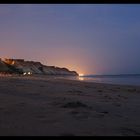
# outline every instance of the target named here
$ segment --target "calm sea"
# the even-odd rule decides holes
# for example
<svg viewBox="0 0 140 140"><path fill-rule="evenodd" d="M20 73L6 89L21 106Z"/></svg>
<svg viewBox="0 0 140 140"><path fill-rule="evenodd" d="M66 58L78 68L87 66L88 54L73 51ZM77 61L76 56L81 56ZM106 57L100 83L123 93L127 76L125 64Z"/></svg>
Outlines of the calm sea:
<svg viewBox="0 0 140 140"><path fill-rule="evenodd" d="M92 82L101 83L117 84L124 85L133 85L140 86L140 74L133 74L127 75L123 74L125 75L121 74L123 75L92 75L82 76L74 78L70 78L72 79L82 81Z"/></svg>

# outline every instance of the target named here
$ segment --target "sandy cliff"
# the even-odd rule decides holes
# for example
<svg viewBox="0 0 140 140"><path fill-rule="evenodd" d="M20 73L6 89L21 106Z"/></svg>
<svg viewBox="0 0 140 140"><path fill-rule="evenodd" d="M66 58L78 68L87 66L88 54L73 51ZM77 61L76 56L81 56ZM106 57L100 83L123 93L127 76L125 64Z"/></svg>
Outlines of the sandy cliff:
<svg viewBox="0 0 140 140"><path fill-rule="evenodd" d="M78 73L74 71L71 71L66 68L61 68L53 66L48 66L44 65L39 62L29 61L24 61L24 59L0 59L0 72L3 72L7 71L5 72L17 73L21 73L21 74L25 72L31 72L33 74L40 74L57 75L71 75L75 76L79 74Z"/></svg>

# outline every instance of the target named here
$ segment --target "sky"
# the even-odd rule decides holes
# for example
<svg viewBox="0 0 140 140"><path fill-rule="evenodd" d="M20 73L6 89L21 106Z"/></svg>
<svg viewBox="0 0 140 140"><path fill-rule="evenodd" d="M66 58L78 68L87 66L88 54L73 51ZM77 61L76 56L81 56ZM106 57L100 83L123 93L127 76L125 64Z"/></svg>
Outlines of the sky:
<svg viewBox="0 0 140 140"><path fill-rule="evenodd" d="M0 4L0 58L22 58L26 60L30 60L39 61L46 65L52 65L60 67L65 67L71 70L75 70L79 73L88 74L125 74L140 73L140 8L140 4Z"/></svg>

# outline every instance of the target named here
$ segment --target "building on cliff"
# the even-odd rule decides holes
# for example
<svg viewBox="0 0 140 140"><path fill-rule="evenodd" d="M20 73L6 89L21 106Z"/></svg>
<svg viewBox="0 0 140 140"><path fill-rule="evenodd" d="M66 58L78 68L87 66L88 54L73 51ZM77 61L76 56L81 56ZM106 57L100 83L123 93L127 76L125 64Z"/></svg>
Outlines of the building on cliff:
<svg viewBox="0 0 140 140"><path fill-rule="evenodd" d="M5 58L3 61L8 64L10 65L14 65L16 61L17 62L22 62L20 63L24 62L24 59L11 59Z"/></svg>

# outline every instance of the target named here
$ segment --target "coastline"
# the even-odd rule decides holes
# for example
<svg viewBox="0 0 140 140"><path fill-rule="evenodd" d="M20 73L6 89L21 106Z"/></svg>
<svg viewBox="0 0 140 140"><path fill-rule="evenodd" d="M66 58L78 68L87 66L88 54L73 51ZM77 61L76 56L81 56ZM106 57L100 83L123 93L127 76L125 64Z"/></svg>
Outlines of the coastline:
<svg viewBox="0 0 140 140"><path fill-rule="evenodd" d="M140 135L140 106L139 102L140 98L140 86L118 85L101 83L97 83L64 79L52 77L50 76L46 77L34 76L19 76L10 76L4 78L0 76L0 135L11 136L78 136L127 136Z"/></svg>

